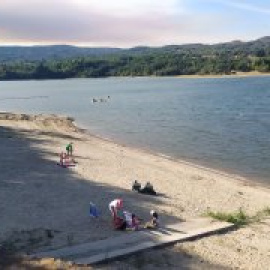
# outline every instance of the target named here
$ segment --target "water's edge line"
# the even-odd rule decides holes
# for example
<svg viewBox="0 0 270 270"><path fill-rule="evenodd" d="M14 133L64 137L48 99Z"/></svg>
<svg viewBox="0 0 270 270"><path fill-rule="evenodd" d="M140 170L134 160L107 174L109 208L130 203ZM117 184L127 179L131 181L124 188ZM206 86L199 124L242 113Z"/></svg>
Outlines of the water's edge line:
<svg viewBox="0 0 270 270"><path fill-rule="evenodd" d="M82 133L105 142L111 143L117 146L127 148L133 151L139 152L156 157L157 157L173 162L177 164L181 164L187 166L207 172L210 172L228 178L229 181L234 183L252 187L265 191L270 191L270 187L266 184L262 183L262 181L255 182L255 180L248 179L248 178L237 174L229 173L228 172L209 167L208 167L181 159L170 156L166 154L160 153L141 147L135 147L131 145L113 140L104 136L93 133L89 127L83 127L83 125L77 123L75 118L74 125L78 131Z"/></svg>
<svg viewBox="0 0 270 270"><path fill-rule="evenodd" d="M189 167L219 175L226 178L231 182L235 184L239 184L252 187L258 189L269 192L270 188L267 184L263 184L261 181L256 182L243 176L216 169L210 167L202 166L202 165L180 159L161 153L155 152L150 149L146 149L142 147L136 147L107 138L104 136L96 134L90 130L92 128L86 127L82 124L78 123L75 118L67 115L57 114L51 113L53 114L34 114L19 112L14 112L0 111L0 114L21 115L26 115L32 117L38 116L42 116L45 118L52 116L56 119L61 119L65 118L71 122L75 130L72 132L80 133L117 146L124 148L130 149L131 151L135 151L139 153L143 153L147 155L150 155L154 157L158 157L175 163L176 164L181 164Z"/></svg>

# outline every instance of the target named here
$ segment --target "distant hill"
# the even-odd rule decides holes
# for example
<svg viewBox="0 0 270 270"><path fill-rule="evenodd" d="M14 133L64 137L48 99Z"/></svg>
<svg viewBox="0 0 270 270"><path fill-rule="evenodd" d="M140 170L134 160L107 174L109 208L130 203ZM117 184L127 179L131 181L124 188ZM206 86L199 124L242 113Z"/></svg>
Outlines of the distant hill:
<svg viewBox="0 0 270 270"><path fill-rule="evenodd" d="M81 57L99 55L105 55L109 54L116 53L122 49L115 48L84 48L66 45L54 45L50 46L26 46L28 47L22 46L0 46L0 61L28 60L29 61L56 59L72 58L77 57Z"/></svg>
<svg viewBox="0 0 270 270"><path fill-rule="evenodd" d="M53 46L13 47L0 47L0 80L56 79L71 78L85 78L119 76L164 76L187 75L234 74L238 72L248 72L252 71L270 73L270 37L264 37L257 40L248 42L236 41L211 45L202 44L169 45L161 47L151 47L141 46L128 49L112 48L83 48L63 45Z"/></svg>
<svg viewBox="0 0 270 270"><path fill-rule="evenodd" d="M20 46L0 46L0 62L11 62L20 60L24 61L55 60L70 58L93 56L99 56L116 54L131 55L140 55L154 53L181 53L185 54L191 52L198 55L202 55L206 53L217 52L241 52L253 54L265 50L269 50L270 46L270 35L256 40L247 42L235 41L211 45L201 44L169 45L161 47L151 47L141 46L128 49L112 48L92 48L80 47L65 45L41 46L32 46L28 47Z"/></svg>

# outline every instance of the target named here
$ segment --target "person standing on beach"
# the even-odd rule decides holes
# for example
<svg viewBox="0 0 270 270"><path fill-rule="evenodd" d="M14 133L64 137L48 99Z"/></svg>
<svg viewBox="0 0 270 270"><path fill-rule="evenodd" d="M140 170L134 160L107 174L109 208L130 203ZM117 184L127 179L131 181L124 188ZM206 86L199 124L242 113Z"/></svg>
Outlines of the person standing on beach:
<svg viewBox="0 0 270 270"><path fill-rule="evenodd" d="M73 144L71 141L68 145L67 143L66 149L67 153L68 156L72 157L73 153Z"/></svg>
<svg viewBox="0 0 270 270"><path fill-rule="evenodd" d="M110 210L113 217L114 218L118 216L118 210L122 209L123 207L123 200L121 199L117 199L113 200L112 202L110 202L109 206L109 210Z"/></svg>
<svg viewBox="0 0 270 270"><path fill-rule="evenodd" d="M116 230L125 230L127 227L127 223L123 218L119 216L119 210L123 208L123 200L121 199L114 199L109 205L109 209L111 212L113 220L113 225Z"/></svg>

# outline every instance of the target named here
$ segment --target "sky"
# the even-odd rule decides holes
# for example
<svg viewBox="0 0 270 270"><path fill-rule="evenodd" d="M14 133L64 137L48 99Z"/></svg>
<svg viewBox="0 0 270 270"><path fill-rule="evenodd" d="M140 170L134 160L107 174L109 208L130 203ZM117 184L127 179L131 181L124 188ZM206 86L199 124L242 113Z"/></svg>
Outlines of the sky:
<svg viewBox="0 0 270 270"><path fill-rule="evenodd" d="M203 43L210 44L235 40L248 41L270 35L270 0L264 0L154 0L0 0L0 45L33 45L66 44L89 47L115 47L126 48L138 46L160 46L172 44Z"/></svg>

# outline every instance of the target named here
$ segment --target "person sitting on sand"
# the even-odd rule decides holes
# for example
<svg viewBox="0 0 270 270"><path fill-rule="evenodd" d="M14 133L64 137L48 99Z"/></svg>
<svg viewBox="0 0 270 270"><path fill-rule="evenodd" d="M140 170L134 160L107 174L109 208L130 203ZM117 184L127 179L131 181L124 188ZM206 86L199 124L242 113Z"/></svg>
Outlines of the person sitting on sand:
<svg viewBox="0 0 270 270"><path fill-rule="evenodd" d="M66 149L67 153L68 156L72 157L73 153L73 144L71 141L68 145L67 143Z"/></svg>
<svg viewBox="0 0 270 270"><path fill-rule="evenodd" d="M73 158L66 153L64 152L62 152L59 154L60 160L58 164L59 165L66 168L66 167L70 167L75 166L76 162L77 163L74 159L75 158Z"/></svg>
<svg viewBox="0 0 270 270"><path fill-rule="evenodd" d="M134 230L138 230L139 228L139 226L140 222L138 217L134 214L127 211L122 212L124 213L126 223L127 227L128 228Z"/></svg>
<svg viewBox="0 0 270 270"><path fill-rule="evenodd" d="M151 219L151 220L145 224L144 228L151 229L153 229L158 228L159 224L159 220L157 212L153 210L150 211Z"/></svg>
<svg viewBox="0 0 270 270"><path fill-rule="evenodd" d="M141 193L152 195L156 195L156 191L154 190L153 185L149 182L147 182L144 188L143 188L138 191Z"/></svg>
<svg viewBox="0 0 270 270"><path fill-rule="evenodd" d="M134 230L138 230L139 229L140 221L138 217L134 214L132 214L132 221L131 228Z"/></svg>
<svg viewBox="0 0 270 270"><path fill-rule="evenodd" d="M132 186L132 190L135 191L140 191L141 187L141 184L136 180L135 180Z"/></svg>
<svg viewBox="0 0 270 270"><path fill-rule="evenodd" d="M59 162L60 166L66 166L66 162L67 154L63 152L61 152L59 156L60 157L60 161Z"/></svg>
<svg viewBox="0 0 270 270"><path fill-rule="evenodd" d="M127 222L124 219L117 216L116 215L113 219L113 223L114 229L119 230L126 230L127 226Z"/></svg>

